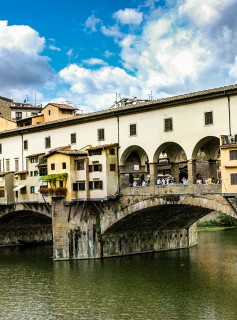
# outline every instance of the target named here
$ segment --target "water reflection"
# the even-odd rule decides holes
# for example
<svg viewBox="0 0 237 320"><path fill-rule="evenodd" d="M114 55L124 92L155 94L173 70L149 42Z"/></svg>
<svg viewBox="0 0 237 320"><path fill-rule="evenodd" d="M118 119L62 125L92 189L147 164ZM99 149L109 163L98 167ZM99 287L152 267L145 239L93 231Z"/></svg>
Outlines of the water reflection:
<svg viewBox="0 0 237 320"><path fill-rule="evenodd" d="M57 319L101 319L105 320L146 319L164 320L169 319L209 319L233 320L237 318L237 256L236 252L237 240L237 228L218 232L204 232L200 234L199 245L188 250L171 251L118 258L112 258L103 260L67 261L53 262L52 257L52 247L24 249L18 248L0 248L0 275L1 279L0 296L1 309L0 314L0 319L17 319L21 320L34 319L40 320Z"/></svg>

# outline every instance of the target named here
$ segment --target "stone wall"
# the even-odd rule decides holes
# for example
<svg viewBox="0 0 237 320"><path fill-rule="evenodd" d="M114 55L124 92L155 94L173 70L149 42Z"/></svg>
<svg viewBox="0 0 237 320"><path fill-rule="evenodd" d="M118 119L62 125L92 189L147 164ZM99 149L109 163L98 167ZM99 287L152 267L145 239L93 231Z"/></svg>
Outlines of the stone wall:
<svg viewBox="0 0 237 320"><path fill-rule="evenodd" d="M11 110L10 105L11 107L11 101L13 100L8 99L4 99L0 97L0 117L2 117L8 120L11 120Z"/></svg>

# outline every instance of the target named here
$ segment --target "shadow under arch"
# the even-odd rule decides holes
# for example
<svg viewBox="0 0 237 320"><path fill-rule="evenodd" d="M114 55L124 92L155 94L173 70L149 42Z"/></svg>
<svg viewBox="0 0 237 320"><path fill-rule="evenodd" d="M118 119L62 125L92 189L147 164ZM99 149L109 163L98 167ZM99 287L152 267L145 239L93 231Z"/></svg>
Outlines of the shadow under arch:
<svg viewBox="0 0 237 320"><path fill-rule="evenodd" d="M206 136L197 142L193 150L192 155L192 160L195 161L195 173L197 181L202 181L202 183L211 183L209 182L215 183L221 180L220 161L220 138L213 136Z"/></svg>
<svg viewBox="0 0 237 320"><path fill-rule="evenodd" d="M43 242L47 242L52 241L52 218L44 215L42 213L28 210L20 210L18 211L12 211L4 215L0 219L0 245L14 245L19 244L19 240L23 240L31 242L36 242L34 241Z"/></svg>
<svg viewBox="0 0 237 320"><path fill-rule="evenodd" d="M149 160L147 154L143 148L137 145L132 145L127 148L123 153L120 159L120 180L121 186L127 186L135 184L136 185L141 185L144 181L148 184L149 176Z"/></svg>
<svg viewBox="0 0 237 320"><path fill-rule="evenodd" d="M207 136L198 141L193 150L192 155L192 160L196 160L198 158L200 151L205 153L206 155L207 160L214 159L216 160L217 159L220 147L220 140L218 137L212 136Z"/></svg>
<svg viewBox="0 0 237 320"><path fill-rule="evenodd" d="M183 177L187 177L187 156L183 148L177 143L171 141L163 143L159 146L155 152L153 157L153 161L156 165L156 169L158 176L164 176L168 174L172 176L174 178L175 182L179 182L181 181Z"/></svg>

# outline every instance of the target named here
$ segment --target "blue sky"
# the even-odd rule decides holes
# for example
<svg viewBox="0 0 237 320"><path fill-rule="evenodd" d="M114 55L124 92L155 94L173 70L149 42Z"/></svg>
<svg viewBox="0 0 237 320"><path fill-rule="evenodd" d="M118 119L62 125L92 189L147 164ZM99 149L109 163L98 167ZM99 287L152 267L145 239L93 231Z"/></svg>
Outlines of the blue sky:
<svg viewBox="0 0 237 320"><path fill-rule="evenodd" d="M135 97L148 100L151 92L154 99L237 83L237 20L235 16L237 11L237 0L169 0L165 1L153 0L96 0L56 0L0 0L0 95L22 103L27 96L29 102L46 104L51 101L60 102L68 102L87 112L104 109L112 106L116 98L116 93L122 97Z"/></svg>

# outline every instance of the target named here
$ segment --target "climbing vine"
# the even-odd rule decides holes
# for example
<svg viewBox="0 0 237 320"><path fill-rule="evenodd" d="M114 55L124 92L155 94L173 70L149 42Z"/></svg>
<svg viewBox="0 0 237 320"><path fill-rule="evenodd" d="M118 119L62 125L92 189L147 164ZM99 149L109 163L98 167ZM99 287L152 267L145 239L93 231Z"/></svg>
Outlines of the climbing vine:
<svg viewBox="0 0 237 320"><path fill-rule="evenodd" d="M62 173L58 174L51 174L40 177L42 178L39 179L45 182L49 183L50 187L55 188L56 188L56 185L57 181L63 181L63 187L67 186L66 185L67 180L68 176L68 173Z"/></svg>

